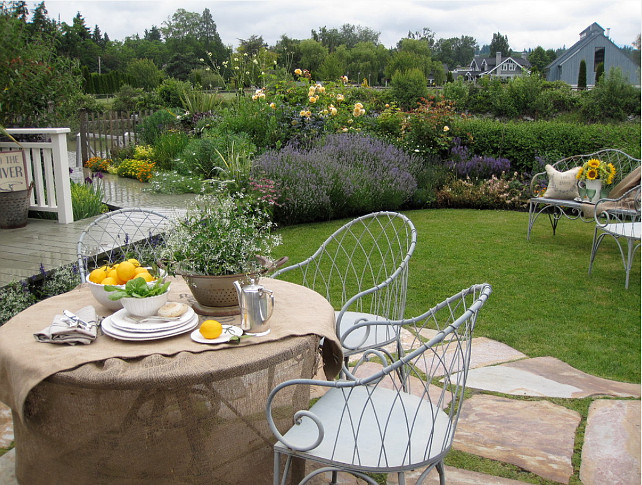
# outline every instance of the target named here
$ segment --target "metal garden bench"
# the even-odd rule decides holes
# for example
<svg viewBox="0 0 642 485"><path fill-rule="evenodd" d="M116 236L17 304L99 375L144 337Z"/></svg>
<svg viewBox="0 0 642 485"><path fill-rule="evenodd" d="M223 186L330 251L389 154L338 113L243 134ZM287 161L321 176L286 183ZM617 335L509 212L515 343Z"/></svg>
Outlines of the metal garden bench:
<svg viewBox="0 0 642 485"><path fill-rule="evenodd" d="M575 182L574 191L570 190L568 198L552 198L537 195L544 194L550 181L547 172L541 172L534 175L531 181L531 192L532 196L529 201L529 213L527 239L530 239L533 226L540 215L544 214L548 215L554 235L559 221L562 217L571 220L580 220L584 222L594 222L594 205L579 200L579 192L577 192L577 182ZM591 154L571 156L560 160L551 165L557 172L566 172L582 165L590 159L595 158L607 163L612 163L616 169L616 174L613 182L611 192L618 190L618 186L631 172L640 167L640 159L636 159L618 149L605 149ZM640 184L638 175L637 185Z"/></svg>

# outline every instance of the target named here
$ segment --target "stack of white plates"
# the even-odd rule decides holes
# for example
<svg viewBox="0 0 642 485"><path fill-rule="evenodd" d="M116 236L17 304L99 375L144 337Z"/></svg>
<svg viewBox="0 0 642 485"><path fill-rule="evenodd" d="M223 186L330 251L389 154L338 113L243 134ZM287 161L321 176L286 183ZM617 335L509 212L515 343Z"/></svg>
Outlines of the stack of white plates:
<svg viewBox="0 0 642 485"><path fill-rule="evenodd" d="M101 325L103 332L107 335L117 339L137 341L138 340L149 340L160 339L177 335L190 331L197 327L199 323L198 314L197 316L191 307L180 317L173 318L153 317L140 318L129 315L125 309L121 309L103 320Z"/></svg>

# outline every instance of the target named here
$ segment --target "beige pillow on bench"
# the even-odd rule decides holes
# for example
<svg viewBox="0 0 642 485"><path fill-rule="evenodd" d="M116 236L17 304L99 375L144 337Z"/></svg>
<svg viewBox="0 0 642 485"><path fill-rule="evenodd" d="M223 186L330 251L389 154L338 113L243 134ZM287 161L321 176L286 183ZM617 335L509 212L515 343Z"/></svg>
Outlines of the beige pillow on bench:
<svg viewBox="0 0 642 485"><path fill-rule="evenodd" d="M582 167L576 167L564 172L559 172L551 165L546 165L545 169L548 176L548 184L547 189L543 196L544 198L571 200L579 196L577 184L577 175L581 168Z"/></svg>

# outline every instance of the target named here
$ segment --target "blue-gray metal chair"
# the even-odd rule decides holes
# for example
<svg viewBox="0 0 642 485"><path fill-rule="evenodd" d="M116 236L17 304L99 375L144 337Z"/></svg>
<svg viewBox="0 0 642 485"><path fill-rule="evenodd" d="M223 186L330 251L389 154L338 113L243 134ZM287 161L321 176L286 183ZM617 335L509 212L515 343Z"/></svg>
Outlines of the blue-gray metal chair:
<svg viewBox="0 0 642 485"><path fill-rule="evenodd" d="M399 356L376 348L363 352L354 367L344 369L344 379L332 381L298 379L287 381L275 387L269 395L266 408L268 423L278 441L274 447L274 485L286 483L292 458L300 458L318 463L320 468L309 470L301 484L322 473L330 472L335 484L338 472L347 472L373 485L378 484L368 473L397 473L399 485L405 484L405 471L424 468L417 482L422 483L434 467L438 470L441 485L445 484L443 459L451 448L464 397L464 393L471 355L471 340L478 313L492 292L490 284L478 284L465 289L445 300L418 317L406 320L360 322L357 327L391 326L403 329L403 345ZM317 386L328 389L308 410L284 409L273 404L276 395L283 392L287 396L304 391L298 386ZM275 425L273 416L282 417L284 412L293 414L294 426L282 433ZM282 457L286 458L281 479ZM377 370L367 370L378 365Z"/></svg>
<svg viewBox="0 0 642 485"><path fill-rule="evenodd" d="M337 230L305 261L281 269L272 274L273 278L283 278L310 288L323 295L334 307L336 311L336 333L343 343L345 357L370 348L380 347L396 341L396 328L382 326L365 328L347 335L347 330L360 320L397 320L403 318L405 309L408 272L408 264L416 246L416 229L407 217L399 213L382 211L365 215L352 220Z"/></svg>
<svg viewBox="0 0 642 485"><path fill-rule="evenodd" d="M593 265L597 251L606 236L613 237L618 247L626 273L625 282L625 288L628 289L630 272L632 266L634 253L640 247L641 235L641 186L634 187L617 199L601 199L596 203L594 216L596 223L593 240L588 273L591 274ZM626 241L626 255L621 241Z"/></svg>
<svg viewBox="0 0 642 485"><path fill-rule="evenodd" d="M105 213L90 223L80 235L77 245L77 252L78 264L81 277L81 282L85 282L87 276L92 269L104 263L114 263L126 258L135 258L145 265L155 262L158 245L162 244L164 233L168 230L171 220L166 216L153 210L138 208L127 208Z"/></svg>

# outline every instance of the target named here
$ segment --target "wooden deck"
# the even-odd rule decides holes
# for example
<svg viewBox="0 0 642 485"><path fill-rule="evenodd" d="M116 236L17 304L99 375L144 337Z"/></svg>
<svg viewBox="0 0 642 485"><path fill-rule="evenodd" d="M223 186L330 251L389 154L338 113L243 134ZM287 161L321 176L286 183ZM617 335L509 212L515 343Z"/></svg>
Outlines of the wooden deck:
<svg viewBox="0 0 642 485"><path fill-rule="evenodd" d="M48 271L77 261L76 251L78 239L81 233L95 217L61 225L56 221L36 219L29 219L26 227L15 229L0 229L0 287L40 274L41 268ZM173 196L152 194L141 190L146 186L134 180L124 179L114 176L105 176L105 185L106 203L113 207L139 207L152 209L172 217L183 212L189 201L194 198L194 194L178 195Z"/></svg>

